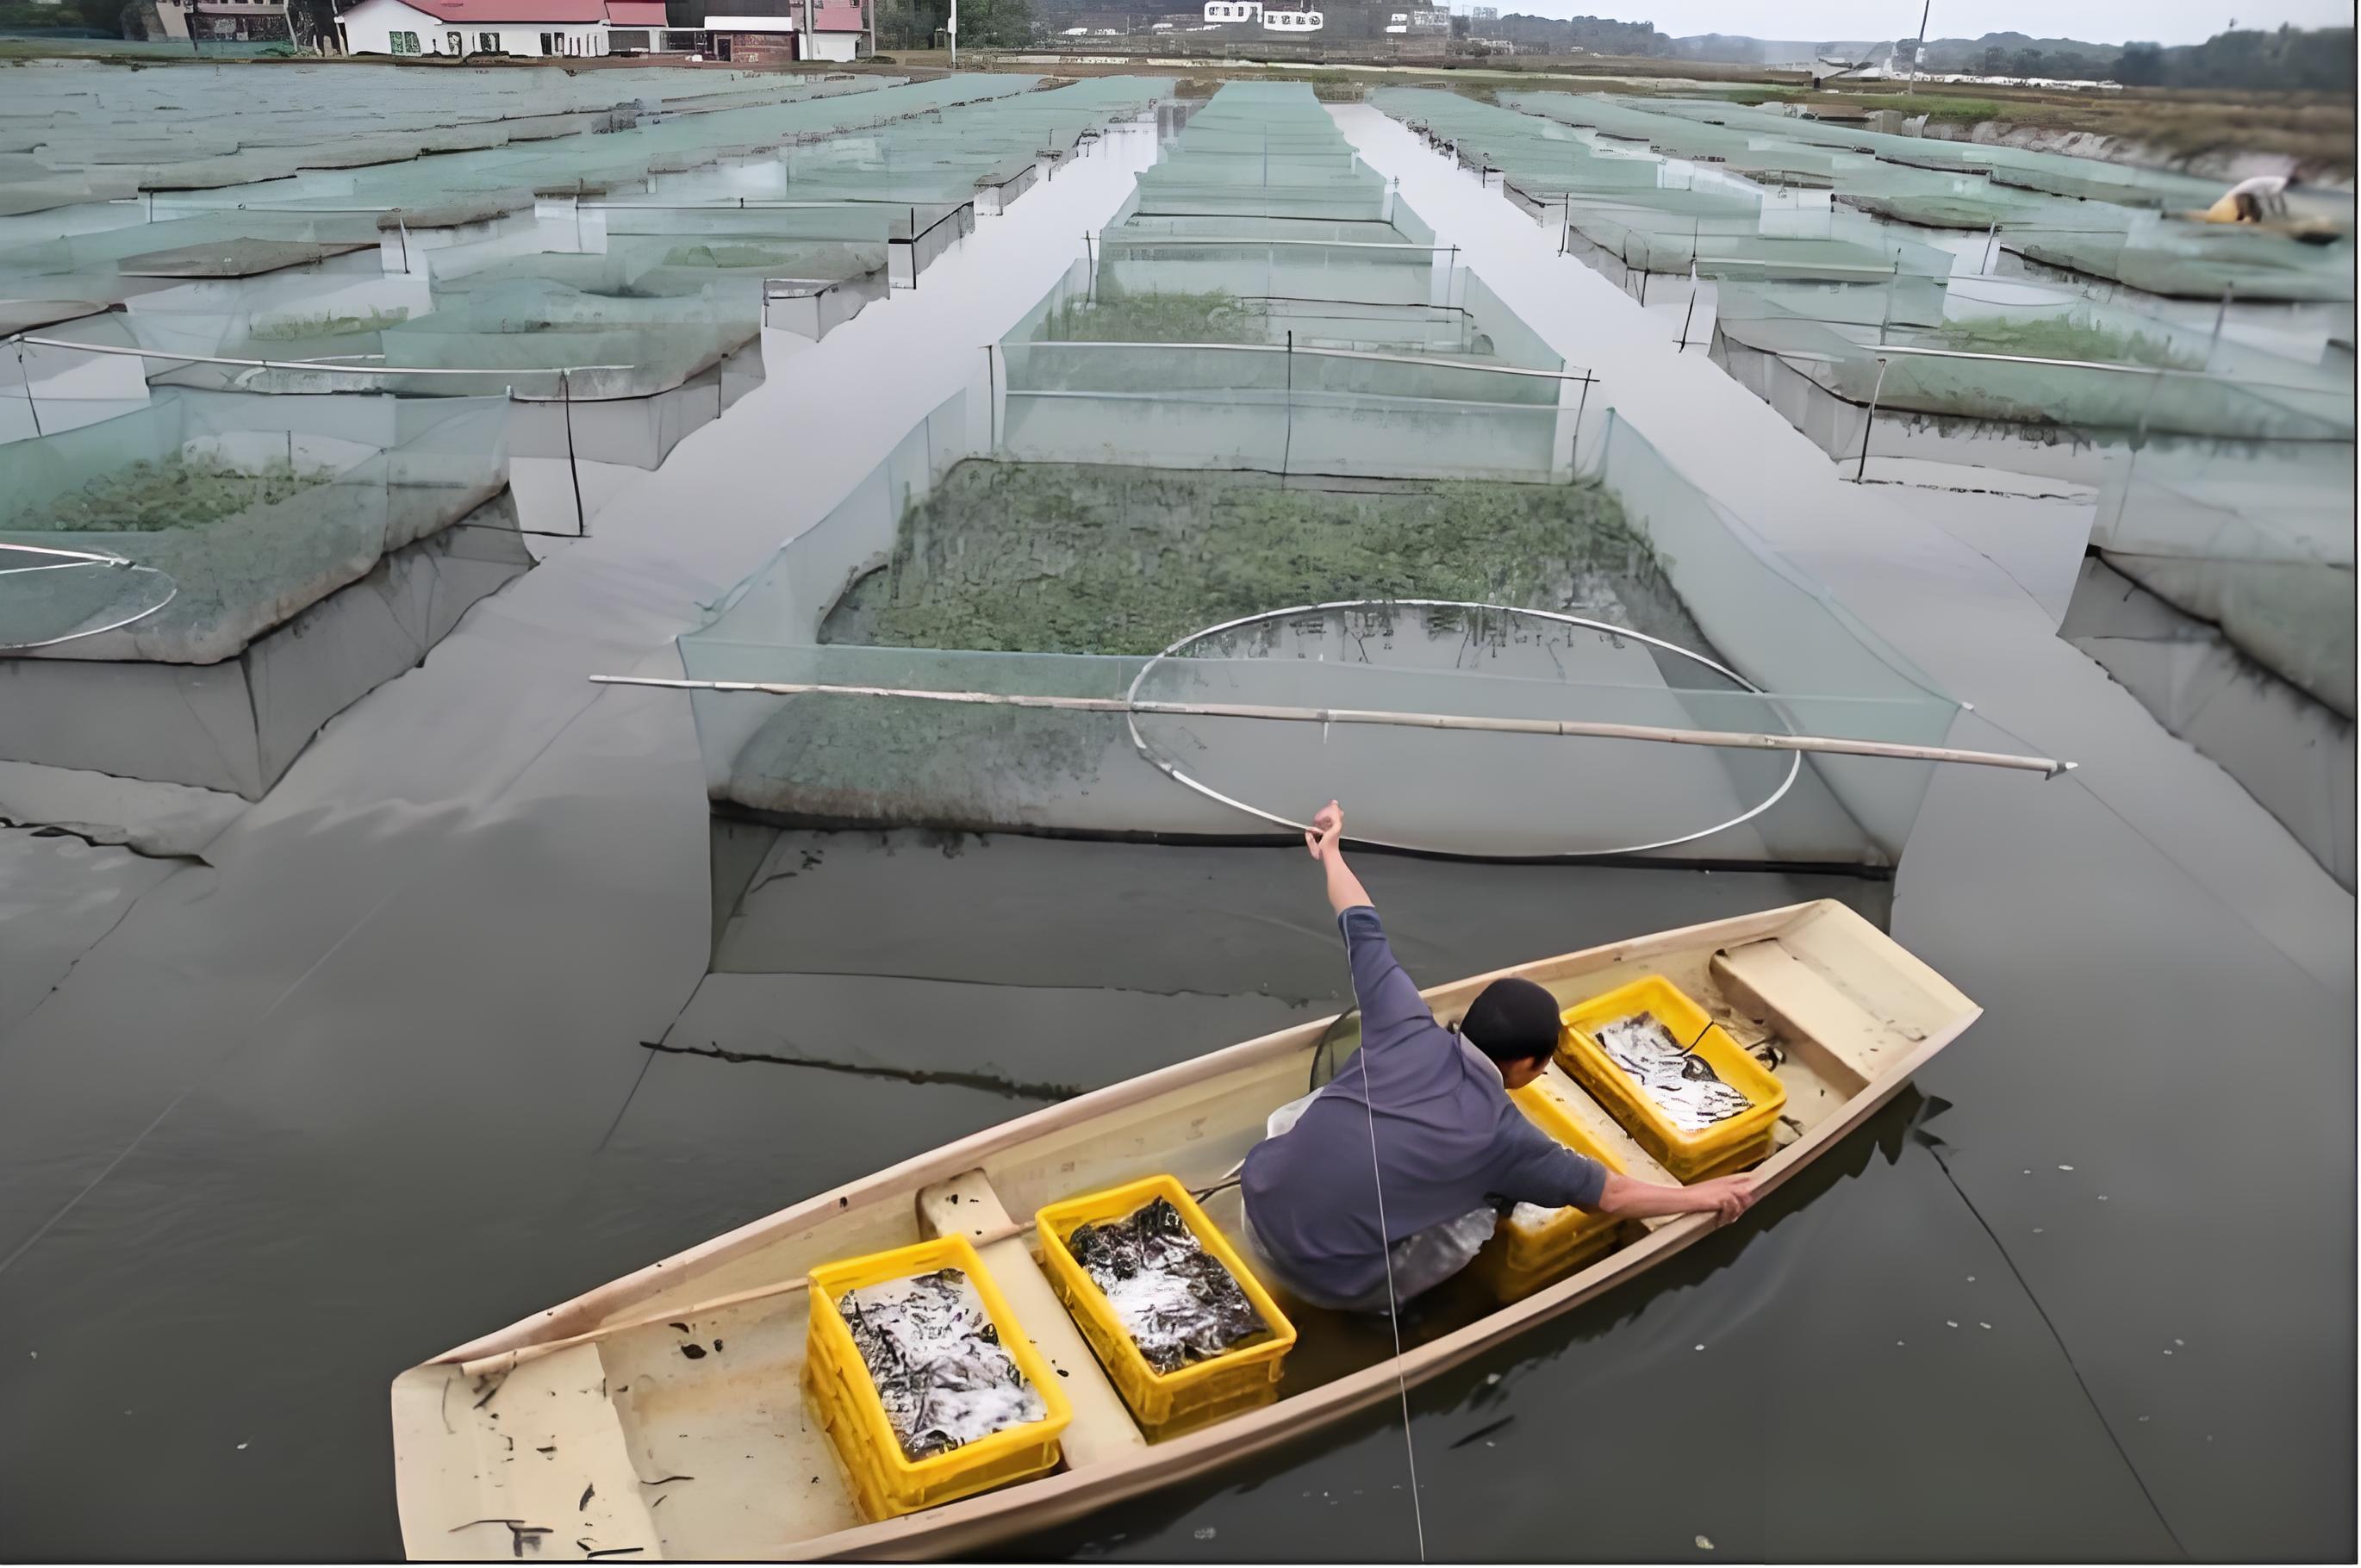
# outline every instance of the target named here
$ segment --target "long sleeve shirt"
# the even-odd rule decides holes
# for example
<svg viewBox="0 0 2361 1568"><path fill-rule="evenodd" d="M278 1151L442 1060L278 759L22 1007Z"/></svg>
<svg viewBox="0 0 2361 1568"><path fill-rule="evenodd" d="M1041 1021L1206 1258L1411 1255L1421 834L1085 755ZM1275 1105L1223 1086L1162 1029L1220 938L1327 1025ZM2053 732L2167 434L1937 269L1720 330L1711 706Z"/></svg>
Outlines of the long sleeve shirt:
<svg viewBox="0 0 2361 1568"><path fill-rule="evenodd" d="M1565 1147L1536 1126L1510 1102L1496 1066L1455 1034L1440 1025L1390 949L1375 909L1362 905L1340 915L1360 1013L1362 1043L1286 1134L1256 1146L1242 1171L1242 1195L1255 1234L1303 1283L1343 1299L1356 1298L1383 1284L1388 1245L1498 1200L1596 1209L1608 1176L1604 1167Z"/></svg>

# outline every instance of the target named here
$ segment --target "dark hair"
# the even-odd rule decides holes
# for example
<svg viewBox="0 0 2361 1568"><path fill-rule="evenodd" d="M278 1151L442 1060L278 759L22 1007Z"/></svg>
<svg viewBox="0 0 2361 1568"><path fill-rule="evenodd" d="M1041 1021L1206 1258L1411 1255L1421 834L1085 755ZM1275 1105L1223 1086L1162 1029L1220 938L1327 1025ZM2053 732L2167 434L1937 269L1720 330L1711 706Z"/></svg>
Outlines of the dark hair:
<svg viewBox="0 0 2361 1568"><path fill-rule="evenodd" d="M1464 1038L1493 1061L1500 1063L1546 1058L1554 1054L1561 1034L1560 1014L1556 1002L1544 988L1528 980L1507 978L1493 981L1481 992L1461 1020L1460 1030Z"/></svg>

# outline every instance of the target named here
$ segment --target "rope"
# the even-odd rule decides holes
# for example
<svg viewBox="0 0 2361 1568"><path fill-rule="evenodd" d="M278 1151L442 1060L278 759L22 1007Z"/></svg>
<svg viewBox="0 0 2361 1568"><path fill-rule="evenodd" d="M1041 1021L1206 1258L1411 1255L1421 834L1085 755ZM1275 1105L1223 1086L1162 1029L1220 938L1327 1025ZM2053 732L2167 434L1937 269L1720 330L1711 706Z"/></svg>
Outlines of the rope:
<svg viewBox="0 0 2361 1568"><path fill-rule="evenodd" d="M1408 1401L1406 1374L1403 1366L1398 1299L1391 1264L1391 1245L1384 1210L1381 1172L1376 1130L1374 1106L1367 1076L1367 1058L1365 1049L1359 1056L1364 1083L1364 1104L1368 1125L1379 1230L1380 1249L1385 1263L1389 1325L1391 1329L1405 1448L1411 1485L1415 1532L1422 1563L1427 1560L1422 1520L1422 1509Z"/></svg>

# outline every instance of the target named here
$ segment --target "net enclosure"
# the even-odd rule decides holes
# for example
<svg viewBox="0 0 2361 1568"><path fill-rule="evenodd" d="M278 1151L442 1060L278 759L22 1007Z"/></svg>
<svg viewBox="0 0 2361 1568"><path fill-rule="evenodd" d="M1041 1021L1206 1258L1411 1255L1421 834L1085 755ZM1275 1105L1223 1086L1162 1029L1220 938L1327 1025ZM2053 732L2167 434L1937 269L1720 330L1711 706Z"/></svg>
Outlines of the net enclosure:
<svg viewBox="0 0 2361 1568"><path fill-rule="evenodd" d="M1260 472L1012 459L989 450L984 411L961 393L910 434L873 476L745 583L680 648L690 678L1089 698L1177 709L1247 705L1623 722L1735 733L1815 733L1939 743L1957 708L1664 462L1633 428L1609 419L1590 472L1554 484L1382 477L1309 479ZM1356 800L1356 836L1437 852L1530 858L1592 854L1891 865L1925 784L1924 764L1636 741L1286 723L1175 712L1060 711L827 695L697 692L694 699L710 795L721 811L808 824L896 824L1127 838L1260 838L1334 794Z"/></svg>
<svg viewBox="0 0 2361 1568"><path fill-rule="evenodd" d="M12 566L29 550L65 549L131 563L138 572L98 567L0 576L1 642L50 642L0 660L0 758L260 795L325 719L377 684L415 664L469 605L531 566L508 488L505 400L265 395L161 389L140 409L52 435L0 444L0 547ZM163 603L126 603L165 582L173 589Z"/></svg>
<svg viewBox="0 0 2361 1568"><path fill-rule="evenodd" d="M2180 323L2013 279L1955 279L1934 313L1912 314L1877 290L1726 285L1719 293L1711 349L1716 360L1837 458L1856 457L1874 414L1878 454L1979 463L2097 483L2103 454L2154 443L2250 447L2259 444L2349 449L2355 434L2352 379L2339 370Z"/></svg>
<svg viewBox="0 0 2361 1568"><path fill-rule="evenodd" d="M1194 113L1112 223L1091 238L1087 256L999 345L1000 446L1012 456L1115 463L1145 452L1159 465L1327 474L1537 478L1568 475L1588 380L1532 332L1355 155L1308 88L1295 83L1228 84Z"/></svg>

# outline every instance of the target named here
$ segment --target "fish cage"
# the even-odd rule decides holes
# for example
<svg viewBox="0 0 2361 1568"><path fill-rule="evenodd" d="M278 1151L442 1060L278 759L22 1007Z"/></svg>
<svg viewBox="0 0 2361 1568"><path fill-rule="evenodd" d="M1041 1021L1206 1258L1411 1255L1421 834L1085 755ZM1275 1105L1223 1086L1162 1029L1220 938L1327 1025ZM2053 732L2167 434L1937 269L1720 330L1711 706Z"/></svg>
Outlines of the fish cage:
<svg viewBox="0 0 2361 1568"><path fill-rule="evenodd" d="M1590 124L1623 125L1612 104L1565 94L1512 95L1511 101L1534 105L1529 113L1424 89L1385 89L1373 96L1377 104L1488 181L1498 173L1504 195L1558 235L1562 251L1576 256L1642 302L1683 310L1685 339L1693 323L1686 309L1711 293L1705 283L1772 280L1877 283L1910 296L1916 309L1932 309L1955 260L1946 249L1892 234L1864 217L1835 208L1816 170L1797 168L1795 179L1769 185L1729 170L1702 143L1712 128L1666 121L1680 135L1647 137Z"/></svg>
<svg viewBox="0 0 2361 1568"><path fill-rule="evenodd" d="M1088 256L997 346L992 445L1010 457L1117 464L1144 452L1155 465L1312 474L1528 478L1568 477L1590 378L1565 366L1351 149L1308 89L1293 84L1228 85L1195 115L1111 223L1091 238Z"/></svg>
<svg viewBox="0 0 2361 1568"><path fill-rule="evenodd" d="M2230 772L2346 889L2355 887L2355 554L2352 501L2353 445L2340 447L2224 449L2151 446L2111 457L2101 488L2091 551L2059 632L2107 669L2169 729Z"/></svg>
<svg viewBox="0 0 2361 1568"><path fill-rule="evenodd" d="M1409 730L1189 715L1201 706L1317 707L1406 713L1599 720L1724 733L1834 734L1938 745L1957 707L1666 463L1631 424L1609 419L1588 471L1570 481L1521 483L1369 477L1345 481L1168 467L1016 461L989 449L983 398L961 392L916 430L866 482L735 591L680 649L690 679L1101 699L1117 710L1082 712L812 693L698 690L693 697L709 795L719 812L802 826L897 826L1137 839L1265 840L1312 795L1352 795L1358 835L1408 848L1517 860L1624 853L1635 859L1886 868L1895 861L1926 784L1926 763L1640 740L1477 733L1437 744ZM1180 715L1143 718L1118 709L1128 703L1167 704Z"/></svg>
<svg viewBox="0 0 2361 1568"><path fill-rule="evenodd" d="M81 400L63 378L89 369L65 345L128 343L153 352L152 378L173 385L292 392L390 389L412 397L517 392L511 443L517 456L567 458L587 448L609 461L650 468L763 378L763 328L818 337L893 287L914 287L924 269L1023 188L1032 170L1087 147L1105 124L1136 117L1170 89L1160 79L1106 78L1037 93L1033 78L959 79L724 109L673 123L197 192L148 193L146 222L0 251L0 285L124 308L57 323L22 385L28 402ZM173 364L172 353L240 362Z"/></svg>
<svg viewBox="0 0 2361 1568"><path fill-rule="evenodd" d="M22 71L11 102L46 131L18 162L0 168L0 246L66 230L149 221L157 205L237 205L236 188L257 187L275 199L324 199L409 186L410 207L484 184L536 184L592 172L644 175L652 162L723 145L872 122L910 106L1026 91L1032 79L965 77L956 83L908 84L895 77L821 78L752 72L605 70L582 74L508 71L369 71L290 63L273 68L267 100L253 93L250 73L182 63L164 81L137 71ZM884 93L865 111L824 107L822 100Z"/></svg>
<svg viewBox="0 0 2361 1568"><path fill-rule="evenodd" d="M377 685L415 665L468 607L532 566L508 488L505 400L244 394L159 389L146 407L71 431L0 445L0 543L82 552L132 565L171 583L174 592L120 627L90 603L106 566L10 575L0 596L0 619L38 629L67 624L81 635L0 658L0 758L260 796L327 719ZM37 641L0 627L0 644Z"/></svg>
<svg viewBox="0 0 2361 1568"><path fill-rule="evenodd" d="M1874 456L1961 463L2096 484L2105 453L2152 444L2248 449L2282 444L2350 449L2356 424L2351 376L2333 365L2302 362L2188 325L2015 280L1963 278L1949 285L1936 312L1920 313L1916 297L1864 288L1725 287L1717 303L1712 356L1832 456L1863 467Z"/></svg>
<svg viewBox="0 0 2361 1568"><path fill-rule="evenodd" d="M2245 302L2350 305L2354 302L2355 251L2351 235L2317 244L2247 225L2198 222L2157 215L2120 229L2089 226L2013 235L2002 241L2000 270L2043 278L2094 279L2153 296L2211 302L2233 297Z"/></svg>

